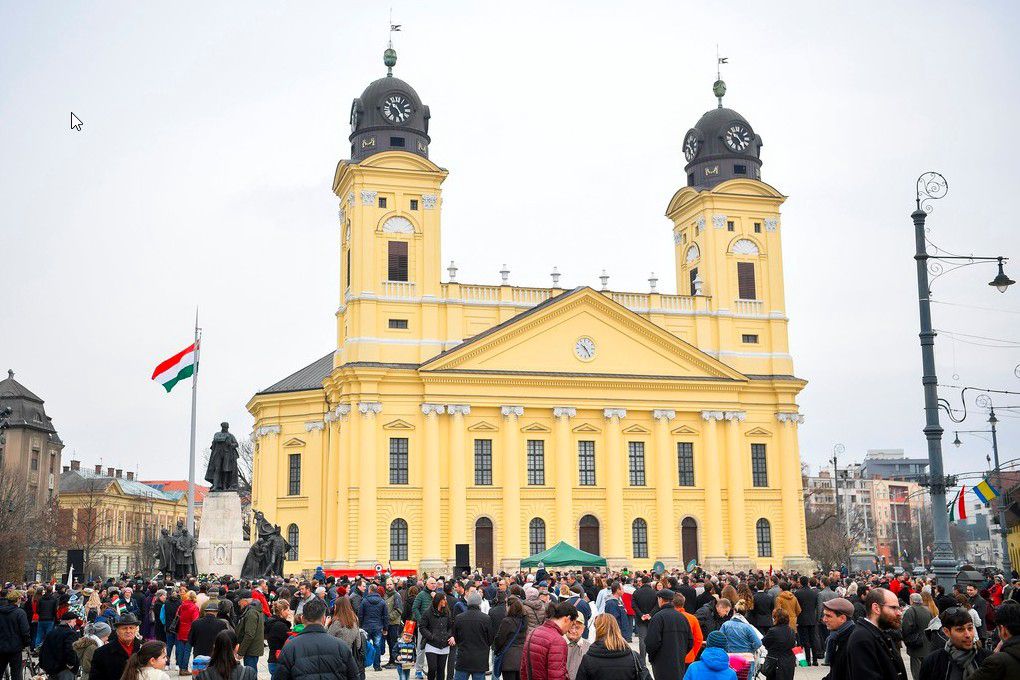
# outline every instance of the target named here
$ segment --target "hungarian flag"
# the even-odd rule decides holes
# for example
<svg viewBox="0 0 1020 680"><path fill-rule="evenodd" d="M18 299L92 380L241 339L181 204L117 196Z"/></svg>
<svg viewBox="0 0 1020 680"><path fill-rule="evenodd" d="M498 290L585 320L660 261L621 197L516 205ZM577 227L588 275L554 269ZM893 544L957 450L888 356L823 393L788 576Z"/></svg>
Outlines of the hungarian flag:
<svg viewBox="0 0 1020 680"><path fill-rule="evenodd" d="M165 389L169 393L176 384L182 380L194 376L196 362L197 342L188 347L157 365L152 375L152 379L158 381Z"/></svg>
<svg viewBox="0 0 1020 680"><path fill-rule="evenodd" d="M967 518L966 509L965 493L966 487L961 487L959 494L949 506L949 520L952 521L964 520Z"/></svg>

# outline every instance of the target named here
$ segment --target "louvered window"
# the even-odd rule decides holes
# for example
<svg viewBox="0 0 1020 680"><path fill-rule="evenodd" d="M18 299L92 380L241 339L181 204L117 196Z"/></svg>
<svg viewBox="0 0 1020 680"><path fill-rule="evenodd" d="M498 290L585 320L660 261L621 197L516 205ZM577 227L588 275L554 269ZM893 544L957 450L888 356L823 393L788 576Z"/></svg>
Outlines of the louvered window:
<svg viewBox="0 0 1020 680"><path fill-rule="evenodd" d="M739 300L757 300L756 293L754 265L752 262L737 262L737 269Z"/></svg>
<svg viewBox="0 0 1020 680"><path fill-rule="evenodd" d="M408 244L404 241L388 241L388 281L408 281Z"/></svg>

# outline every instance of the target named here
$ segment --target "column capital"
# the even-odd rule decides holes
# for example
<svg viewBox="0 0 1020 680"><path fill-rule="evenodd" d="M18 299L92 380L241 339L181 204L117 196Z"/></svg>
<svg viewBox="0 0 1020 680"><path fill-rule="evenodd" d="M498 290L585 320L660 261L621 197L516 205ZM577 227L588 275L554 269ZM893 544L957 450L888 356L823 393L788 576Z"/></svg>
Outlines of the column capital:
<svg viewBox="0 0 1020 680"><path fill-rule="evenodd" d="M373 401L371 402L358 402L358 409L360 414L364 416L373 416L382 412L382 402Z"/></svg>
<svg viewBox="0 0 1020 680"><path fill-rule="evenodd" d="M341 403L326 413L324 417L325 422L330 423L342 420L342 419L347 417L351 411L351 404Z"/></svg>
<svg viewBox="0 0 1020 680"><path fill-rule="evenodd" d="M421 411L425 416L434 415L439 415L444 413L446 408L443 404L433 403L423 403L421 406Z"/></svg>
<svg viewBox="0 0 1020 680"><path fill-rule="evenodd" d="M279 435L281 432L281 427L278 425L268 425L259 427L256 431L255 434L257 438L267 436L272 434Z"/></svg>
<svg viewBox="0 0 1020 680"><path fill-rule="evenodd" d="M710 411L706 410L701 412L701 417L706 421L720 421L724 419L724 412L720 411Z"/></svg>
<svg viewBox="0 0 1020 680"><path fill-rule="evenodd" d="M802 424L805 420L805 416L802 414L794 412L776 412L776 417L779 422L797 424Z"/></svg>
<svg viewBox="0 0 1020 680"><path fill-rule="evenodd" d="M459 415L463 416L470 415L471 411L471 406L467 404L448 404L446 407L446 411L451 415Z"/></svg>
<svg viewBox="0 0 1020 680"><path fill-rule="evenodd" d="M668 422L676 418L676 414L675 410L669 409L654 409L653 412L653 418L656 420L664 421Z"/></svg>
<svg viewBox="0 0 1020 680"><path fill-rule="evenodd" d="M622 419L626 418L627 414L627 410L623 408L604 408L603 412L604 418L609 419L615 418Z"/></svg>
<svg viewBox="0 0 1020 680"><path fill-rule="evenodd" d="M737 422L741 422L745 421L746 417L746 412L742 411L728 411L724 413L724 419L728 421Z"/></svg>
<svg viewBox="0 0 1020 680"><path fill-rule="evenodd" d="M506 417L514 416L519 417L523 416L524 412L524 407L516 405L502 405L501 408L501 414Z"/></svg>
<svg viewBox="0 0 1020 680"><path fill-rule="evenodd" d="M555 418L571 418L576 417L577 411L576 407L553 407L553 414Z"/></svg>
<svg viewBox="0 0 1020 680"><path fill-rule="evenodd" d="M319 421L309 421L305 423L305 428L306 432L319 431L324 430L325 426L325 422L321 420Z"/></svg>

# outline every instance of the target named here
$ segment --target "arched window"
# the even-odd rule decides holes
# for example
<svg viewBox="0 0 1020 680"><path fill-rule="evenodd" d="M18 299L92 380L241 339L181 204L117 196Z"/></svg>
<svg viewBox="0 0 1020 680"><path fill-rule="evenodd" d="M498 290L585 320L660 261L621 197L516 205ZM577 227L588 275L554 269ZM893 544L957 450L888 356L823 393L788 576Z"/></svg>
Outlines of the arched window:
<svg viewBox="0 0 1020 680"><path fill-rule="evenodd" d="M772 547L770 523L767 519L761 518L756 522L757 553L759 557L772 557Z"/></svg>
<svg viewBox="0 0 1020 680"><path fill-rule="evenodd" d="M546 550L546 526L544 520L540 518L533 518L529 524L529 554L532 555L542 552Z"/></svg>
<svg viewBox="0 0 1020 680"><path fill-rule="evenodd" d="M598 555L600 552L600 524L598 519L592 515L589 514L582 517L579 522L579 548L583 551Z"/></svg>
<svg viewBox="0 0 1020 680"><path fill-rule="evenodd" d="M648 558L648 541L647 522L641 518L636 518L632 524L632 532L633 554L635 558Z"/></svg>
<svg viewBox="0 0 1020 680"><path fill-rule="evenodd" d="M408 560L408 526L406 521L401 518L397 518L390 524L390 561L404 561Z"/></svg>
<svg viewBox="0 0 1020 680"><path fill-rule="evenodd" d="M292 523L288 527L287 533L288 537L287 540L290 545L290 549L287 554L287 560L294 561L298 559L299 553L299 529L297 525Z"/></svg>

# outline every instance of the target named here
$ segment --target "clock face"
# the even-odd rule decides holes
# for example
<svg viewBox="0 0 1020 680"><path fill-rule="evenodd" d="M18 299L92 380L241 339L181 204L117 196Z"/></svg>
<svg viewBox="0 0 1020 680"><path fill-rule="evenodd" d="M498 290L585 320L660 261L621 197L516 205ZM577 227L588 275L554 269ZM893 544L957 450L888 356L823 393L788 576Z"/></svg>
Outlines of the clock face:
<svg viewBox="0 0 1020 680"><path fill-rule="evenodd" d="M356 104L351 109L350 121L352 132L356 131L359 120L359 115Z"/></svg>
<svg viewBox="0 0 1020 680"><path fill-rule="evenodd" d="M582 361L590 361L594 359L596 354L596 347L594 341L590 338L585 336L578 339L575 344L574 349L575 356Z"/></svg>
<svg viewBox="0 0 1020 680"><path fill-rule="evenodd" d="M405 96L398 94L394 94L386 97L381 106L381 110L385 118L391 122L400 123L407 121L412 116L412 106L409 100Z"/></svg>
<svg viewBox="0 0 1020 680"><path fill-rule="evenodd" d="M683 145L683 150L687 161L692 161L697 155L700 149L700 140L699 140L696 132L692 130L686 136Z"/></svg>
<svg viewBox="0 0 1020 680"><path fill-rule="evenodd" d="M723 139L726 145L733 151L738 152L742 152L748 149L753 139L752 134L748 127L740 123L732 123L723 131Z"/></svg>

